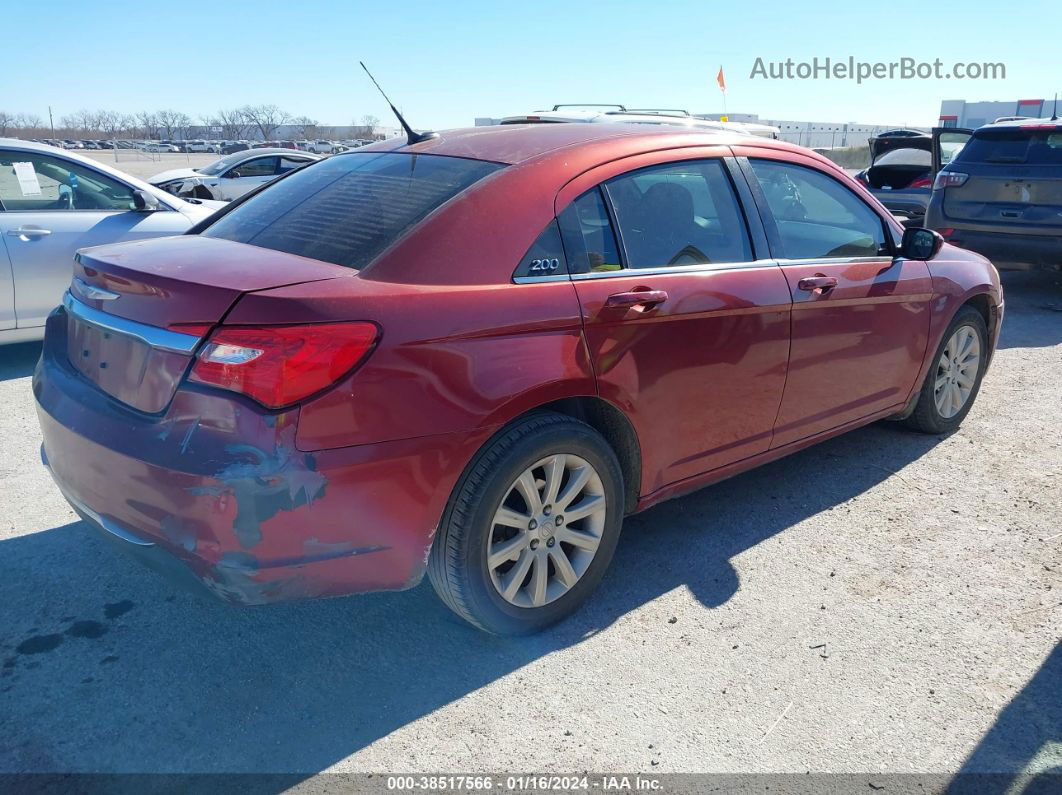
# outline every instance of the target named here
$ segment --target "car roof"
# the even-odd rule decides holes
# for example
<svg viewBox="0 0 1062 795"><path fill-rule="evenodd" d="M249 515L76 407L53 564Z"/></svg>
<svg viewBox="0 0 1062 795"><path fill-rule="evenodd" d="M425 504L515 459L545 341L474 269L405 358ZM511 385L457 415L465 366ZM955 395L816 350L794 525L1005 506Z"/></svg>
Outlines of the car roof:
<svg viewBox="0 0 1062 795"><path fill-rule="evenodd" d="M1062 128L1062 118L1026 118L1018 120L1012 120L997 122L985 125L977 129L1018 129L1030 127L1035 128L1049 128L1053 127Z"/></svg>
<svg viewBox="0 0 1062 795"><path fill-rule="evenodd" d="M302 150L278 147L264 147L262 148L253 148L232 153L225 157L231 157L235 155L245 155L250 158L266 154L276 153L289 154L296 154L316 159L321 156Z"/></svg>
<svg viewBox="0 0 1062 795"><path fill-rule="evenodd" d="M784 142L736 132L668 125L577 123L535 124L498 125L453 129L440 132L437 137L411 145L402 137L385 140L336 156L343 157L385 151L443 155L483 160L512 165L540 158L559 151L587 150L606 144L621 144L618 148L630 153L682 147L713 145L745 145L772 148L808 154L807 150Z"/></svg>

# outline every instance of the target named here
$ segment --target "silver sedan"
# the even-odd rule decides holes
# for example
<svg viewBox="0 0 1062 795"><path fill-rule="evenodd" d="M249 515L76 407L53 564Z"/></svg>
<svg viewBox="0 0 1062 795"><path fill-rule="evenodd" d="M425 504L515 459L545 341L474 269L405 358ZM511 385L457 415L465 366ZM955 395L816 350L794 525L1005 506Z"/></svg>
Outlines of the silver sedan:
<svg viewBox="0 0 1062 795"><path fill-rule="evenodd" d="M150 183L176 196L229 201L238 198L251 190L303 165L321 159L320 155L297 150L277 148L262 148L235 152L201 168L184 168L165 171L155 175L149 179Z"/></svg>
<svg viewBox="0 0 1062 795"><path fill-rule="evenodd" d="M78 249L101 244L183 233L223 205L217 202L182 200L131 176L82 155L42 144L0 137L0 344L42 338L47 316L59 303L71 279L73 257Z"/></svg>

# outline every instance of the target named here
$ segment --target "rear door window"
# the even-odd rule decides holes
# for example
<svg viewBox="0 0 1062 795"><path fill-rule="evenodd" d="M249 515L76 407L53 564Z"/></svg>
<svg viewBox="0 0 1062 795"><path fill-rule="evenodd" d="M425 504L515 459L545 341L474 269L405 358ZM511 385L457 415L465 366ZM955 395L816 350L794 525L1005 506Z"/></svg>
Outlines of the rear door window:
<svg viewBox="0 0 1062 795"><path fill-rule="evenodd" d="M629 267L637 269L700 264L741 262L752 260L752 250L743 215L722 162L716 159L683 162L651 167L617 177L606 183L606 192L612 203Z"/></svg>
<svg viewBox="0 0 1062 795"><path fill-rule="evenodd" d="M610 217L599 187L596 187L577 198L559 215L558 219L570 272L574 274L587 273L603 273L622 270L623 266Z"/></svg>
<svg viewBox="0 0 1062 795"><path fill-rule="evenodd" d="M395 153L351 153L319 161L284 178L225 213L201 233L206 236L227 239L359 269L363 267L436 208L503 166L496 163L448 156Z"/></svg>

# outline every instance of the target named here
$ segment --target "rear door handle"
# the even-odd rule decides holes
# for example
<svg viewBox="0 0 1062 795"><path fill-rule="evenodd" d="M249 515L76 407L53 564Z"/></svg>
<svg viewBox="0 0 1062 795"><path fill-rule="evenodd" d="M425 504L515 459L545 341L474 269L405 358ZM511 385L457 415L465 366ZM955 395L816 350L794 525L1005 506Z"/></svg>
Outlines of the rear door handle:
<svg viewBox="0 0 1062 795"><path fill-rule="evenodd" d="M668 298L668 292L661 290L635 290L611 295L606 299L605 308L628 308L642 306L648 308L665 302Z"/></svg>
<svg viewBox="0 0 1062 795"><path fill-rule="evenodd" d="M817 290L827 291L837 286L838 282L835 277L825 276L806 277L799 280L798 284L798 288L804 291L813 292Z"/></svg>
<svg viewBox="0 0 1062 795"><path fill-rule="evenodd" d="M51 230L36 226L22 226L8 231L8 235L25 239L43 237L51 234Z"/></svg>

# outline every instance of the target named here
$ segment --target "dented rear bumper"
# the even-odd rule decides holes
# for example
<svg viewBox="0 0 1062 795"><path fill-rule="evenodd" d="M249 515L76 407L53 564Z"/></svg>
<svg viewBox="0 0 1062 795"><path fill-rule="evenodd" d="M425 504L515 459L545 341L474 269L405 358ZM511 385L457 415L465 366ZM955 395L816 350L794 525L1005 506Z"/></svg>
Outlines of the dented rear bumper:
<svg viewBox="0 0 1062 795"><path fill-rule="evenodd" d="M422 578L430 545L455 481L481 440L474 434L447 434L315 452L298 451L295 443L298 409L272 413L236 395L181 387L162 415L143 415L105 394L68 365L63 335L49 332L33 385L43 437L42 457L64 495L82 518L129 551L179 580L201 584L206 590L231 603L250 604L412 587Z"/></svg>

